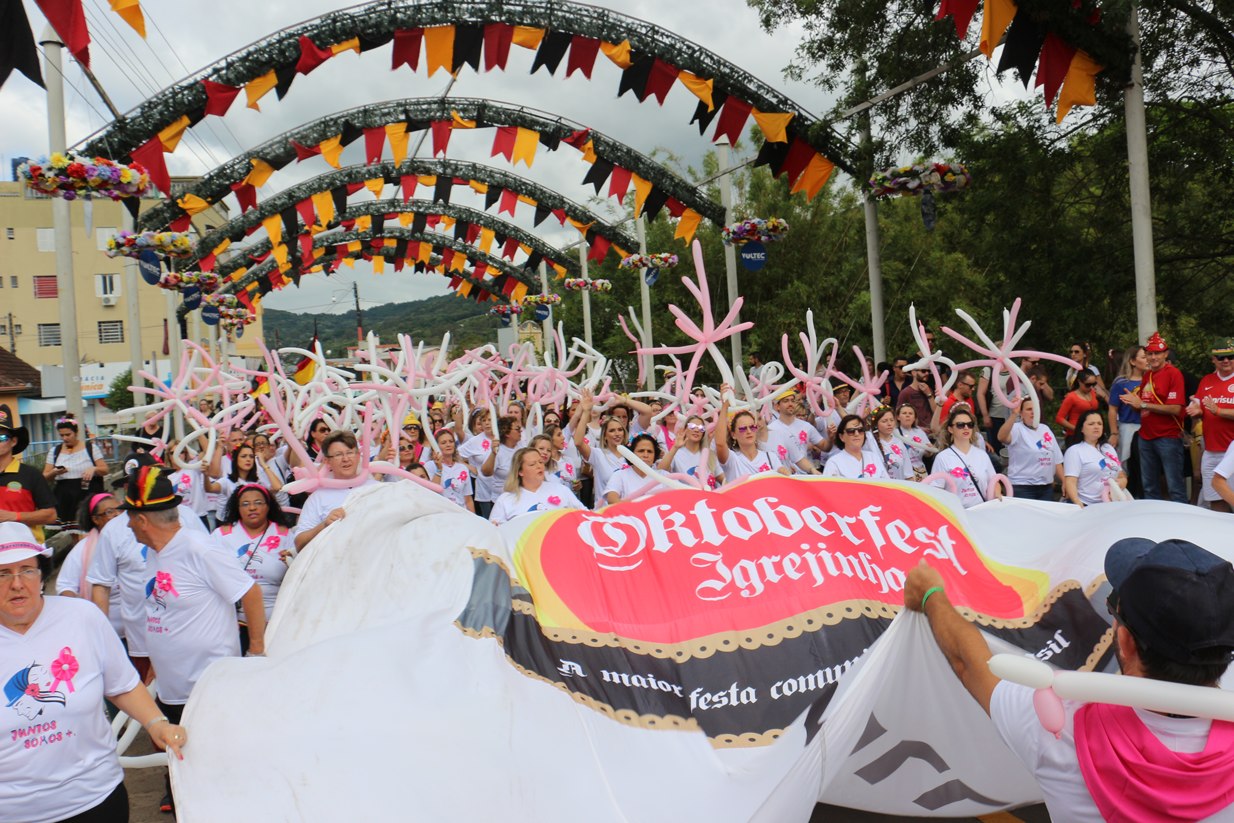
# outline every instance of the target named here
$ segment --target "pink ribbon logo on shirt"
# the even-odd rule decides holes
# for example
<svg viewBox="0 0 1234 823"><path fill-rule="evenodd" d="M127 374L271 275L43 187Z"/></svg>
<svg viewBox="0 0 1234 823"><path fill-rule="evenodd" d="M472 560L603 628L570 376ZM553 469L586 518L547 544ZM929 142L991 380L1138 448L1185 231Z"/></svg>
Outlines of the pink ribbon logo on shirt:
<svg viewBox="0 0 1234 823"><path fill-rule="evenodd" d="M864 465L863 471L865 474L872 477L876 474L877 470L876 466L873 463Z"/></svg>
<svg viewBox="0 0 1234 823"><path fill-rule="evenodd" d="M806 444L808 439L805 431L801 431L798 435L799 442L804 445Z"/></svg>
<svg viewBox="0 0 1234 823"><path fill-rule="evenodd" d="M49 667L54 679L49 691L57 691L62 682L66 685L69 693L74 693L73 679L79 670L79 664L72 652L70 647L63 647L59 656Z"/></svg>
<svg viewBox="0 0 1234 823"><path fill-rule="evenodd" d="M786 448L782 445L777 447L777 451L778 455L782 460L786 459L788 453Z"/></svg>
<svg viewBox="0 0 1234 823"><path fill-rule="evenodd" d="M491 443L488 439L484 439L481 443L482 448L486 451L490 449Z"/></svg>
<svg viewBox="0 0 1234 823"><path fill-rule="evenodd" d="M555 506L559 505L561 502L560 496L554 495L547 498L548 503Z"/></svg>
<svg viewBox="0 0 1234 823"><path fill-rule="evenodd" d="M174 585L173 576L168 572L159 571L156 575L156 586L159 591L163 592L167 592L178 598L180 596Z"/></svg>
<svg viewBox="0 0 1234 823"><path fill-rule="evenodd" d="M265 538L260 544L268 553L278 550L281 544L281 537L273 535Z"/></svg>

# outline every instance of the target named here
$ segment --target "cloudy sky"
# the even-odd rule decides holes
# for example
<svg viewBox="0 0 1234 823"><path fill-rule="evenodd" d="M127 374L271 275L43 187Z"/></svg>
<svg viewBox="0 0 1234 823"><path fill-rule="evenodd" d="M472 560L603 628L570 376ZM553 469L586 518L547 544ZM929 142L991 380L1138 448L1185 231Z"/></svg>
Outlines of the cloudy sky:
<svg viewBox="0 0 1234 823"><path fill-rule="evenodd" d="M108 8L107 0L83 0L93 39L91 50L93 70L119 109L126 112L156 91L280 29L346 6L329 0L210 0L142 0L149 35L144 42ZM260 113L244 108L242 94L225 118L209 117L192 129L168 161L172 174L198 175L258 144L330 113L377 101L441 95L450 77L441 71L430 78L424 69L390 71L390 45L362 54L342 53L308 76L298 78L282 102L272 93L262 100ZM641 104L631 95L616 98L620 70L601 55L590 82L579 73L566 80L564 62L554 77L543 71L529 76L533 52L515 47L505 72L477 73L464 66L450 95L487 98L534 108L583 123L647 153L668 152L695 168L710 145L688 122L697 99L677 84L661 109L652 98ZM817 87L785 80L782 71L800 41L802 28L792 24L768 35L743 0L609 0L603 5L613 11L652 22L707 48L788 95L809 112L819 116L829 108L828 98ZM358 281L362 302L368 305L445 294L446 279L436 275L394 274L376 275L362 262L328 279L314 276L265 299L268 307L312 312L349 308L352 280ZM0 91L0 161L7 177L10 158L47 154L47 113L45 92L15 73ZM520 166L515 170L579 202L588 202L593 190L580 184L587 167L577 152L567 148L552 153L541 148L531 171ZM70 145L87 137L111 119L79 68L66 57L67 134ZM453 134L449 157L504 166L503 159L489 160L493 130ZM320 157L278 171L259 195L260 199L329 169ZM537 229L550 242L565 246L578 238L577 232L548 220ZM37 37L46 24L32 0L23 0ZM362 162L362 140L345 151L343 164ZM482 198L472 202L460 191L453 200L482 209ZM593 207L618 214L613 201ZM529 219L516 220L531 229Z"/></svg>

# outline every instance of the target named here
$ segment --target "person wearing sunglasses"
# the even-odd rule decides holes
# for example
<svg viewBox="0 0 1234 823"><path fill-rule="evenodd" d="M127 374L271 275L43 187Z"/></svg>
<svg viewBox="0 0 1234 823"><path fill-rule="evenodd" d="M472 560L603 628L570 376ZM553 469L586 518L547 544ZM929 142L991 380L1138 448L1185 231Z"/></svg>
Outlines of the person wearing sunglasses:
<svg viewBox="0 0 1234 823"><path fill-rule="evenodd" d="M1080 370L1070 366L1066 373L1066 386L1069 392L1075 390L1080 379L1089 374L1093 375L1097 379L1096 393L1104 400L1108 400L1108 393L1098 367L1091 363L1091 356L1092 348L1090 343L1081 341L1072 343L1067 353L1071 360L1081 364Z"/></svg>
<svg viewBox="0 0 1234 823"><path fill-rule="evenodd" d="M701 477L708 488L715 488L720 478L720 470L710 446L706 423L700 415L691 415L680 425L672 448L668 450L660 462L661 471L687 475L693 477ZM704 448L709 451L708 466L700 470Z"/></svg>
<svg viewBox="0 0 1234 823"><path fill-rule="evenodd" d="M43 525L54 523L57 517L55 497L50 487L39 470L22 462L18 456L29 444L29 432L25 426L15 427L10 406L0 404L0 523L17 522L30 527L38 541L43 541Z"/></svg>
<svg viewBox="0 0 1234 823"><path fill-rule="evenodd" d="M959 406L950 414L940 435L942 449L935 458L932 471L935 475L942 474L950 475L954 481L955 491L964 507L968 508L1002 495L1001 486L992 485L996 472L984 449L979 445L980 439L974 413L966 406ZM941 478L932 481L932 486L945 487L945 482Z"/></svg>
<svg viewBox="0 0 1234 823"><path fill-rule="evenodd" d="M890 480L879 454L865 450L867 430L863 419L860 415L849 414L842 418L837 429L837 435L842 448L829 458L822 472L824 477L854 480Z"/></svg>
<svg viewBox="0 0 1234 823"><path fill-rule="evenodd" d="M1200 498L1216 511L1230 512L1230 507L1213 488L1214 469L1222 460L1234 439L1234 337L1222 337L1214 342L1211 351L1214 372L1202 378L1186 410L1191 418L1202 418L1203 452L1201 459L1202 488Z"/></svg>
<svg viewBox="0 0 1234 823"><path fill-rule="evenodd" d="M1063 428L1067 445L1072 445L1081 439L1078 424L1079 418L1087 412L1099 410L1100 399L1097 392L1098 382L1097 376L1087 372L1082 374L1072 390L1065 395L1054 420Z"/></svg>
<svg viewBox="0 0 1234 823"><path fill-rule="evenodd" d="M727 431L728 437L716 436L715 441L716 457L724 472L726 482L731 483L748 476L773 471L786 475L791 473L790 469L782 465L780 461L762 448L759 442L760 426L754 414L747 410L741 410L729 418L729 400L732 395L732 387L725 383L721 388L722 401L717 416L716 431L721 432Z"/></svg>

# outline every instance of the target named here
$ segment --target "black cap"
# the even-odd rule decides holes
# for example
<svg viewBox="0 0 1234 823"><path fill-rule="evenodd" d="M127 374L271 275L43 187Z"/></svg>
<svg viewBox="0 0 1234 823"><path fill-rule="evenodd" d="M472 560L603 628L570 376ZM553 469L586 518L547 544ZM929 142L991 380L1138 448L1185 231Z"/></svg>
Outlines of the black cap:
<svg viewBox="0 0 1234 823"><path fill-rule="evenodd" d="M145 466L130 474L125 494L125 499L120 508L130 512L137 513L173 509L179 506L182 500L171 483L165 468L161 466Z"/></svg>
<svg viewBox="0 0 1234 823"><path fill-rule="evenodd" d="M1142 538L1127 538L1114 543L1105 556L1105 570L1117 603L1117 615L1137 639L1151 650L1176 662L1187 664L1209 664L1234 660L1234 565L1189 541L1174 539L1158 542Z"/></svg>

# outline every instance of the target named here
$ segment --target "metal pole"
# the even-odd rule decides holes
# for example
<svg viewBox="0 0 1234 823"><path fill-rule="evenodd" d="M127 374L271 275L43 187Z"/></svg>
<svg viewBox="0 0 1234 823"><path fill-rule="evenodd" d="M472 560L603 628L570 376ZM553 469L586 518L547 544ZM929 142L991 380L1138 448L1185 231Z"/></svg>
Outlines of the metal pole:
<svg viewBox="0 0 1234 823"><path fill-rule="evenodd" d="M653 346L653 332L651 320L649 287L646 281L646 269L642 267L639 271L639 278L643 334L643 346L648 349ZM643 370L644 378L644 390L651 390L654 386L654 357L649 354L644 356ZM641 214L637 219L635 225L640 254L644 256L648 254L646 239L646 220Z"/></svg>
<svg viewBox="0 0 1234 823"><path fill-rule="evenodd" d="M718 179L722 205L725 211L725 225L734 223L733 204L732 175L730 169L730 147L727 138L722 138L716 145L719 167L726 170ZM737 276L736 250L734 246L724 245L728 302L730 306L734 305L740 295ZM730 337L732 368L743 371L743 355L741 337L739 333ZM734 322L740 323L740 314Z"/></svg>
<svg viewBox="0 0 1234 823"><path fill-rule="evenodd" d="M584 331L584 340L588 346L592 346L592 331L590 297L590 289L585 287L582 291L582 304ZM590 246L584 241L579 247L579 255L582 278L586 283L590 283L588 254Z"/></svg>
<svg viewBox="0 0 1234 823"><path fill-rule="evenodd" d="M876 203L868 187L862 186L865 190L863 195L871 316L871 332L873 347L873 358L876 364L886 361L886 348L881 268L880 237ZM869 113L866 111L860 114L862 153L868 162L872 162L872 145Z"/></svg>
<svg viewBox="0 0 1234 823"><path fill-rule="evenodd" d="M144 382L138 373L141 369L143 360L139 292L139 263L135 258L125 257L123 288L127 313L131 367L131 387L142 387ZM123 209L121 223L123 229L127 231L135 231L135 221L132 215L127 209ZM133 398L135 405L143 405L145 396L133 391Z"/></svg>
<svg viewBox="0 0 1234 823"><path fill-rule="evenodd" d="M171 291L165 291L165 314L169 325L168 329L169 349L170 354L169 371L170 379L174 381L177 375L176 370L179 366L181 358L182 344L176 302ZM173 428L176 440L182 440L185 432L183 414L178 410L173 413Z"/></svg>
<svg viewBox="0 0 1234 823"><path fill-rule="evenodd" d="M549 307L549 312L542 324L543 344L543 354L546 365L550 361L552 346L551 347L552 321L551 307ZM549 292L547 272L547 263L542 259L539 264L539 275L541 286L541 295L546 297Z"/></svg>
<svg viewBox="0 0 1234 823"><path fill-rule="evenodd" d="M1128 152L1128 163L1136 293L1137 324L1140 342L1146 341L1158 328L1155 280L1155 269L1143 84L1137 4L1133 2L1130 9L1128 32L1136 47L1129 84L1126 88L1124 97Z"/></svg>
<svg viewBox="0 0 1234 823"><path fill-rule="evenodd" d="M52 208L59 310L60 340L64 371L65 411L84 421L81 390L80 361L74 279L70 202L56 196L52 201ZM45 78L48 104L49 146L51 153L64 152L66 148L64 86L62 67L62 42L49 25L44 31L40 44L45 50Z"/></svg>

